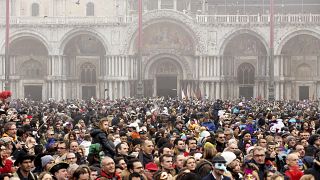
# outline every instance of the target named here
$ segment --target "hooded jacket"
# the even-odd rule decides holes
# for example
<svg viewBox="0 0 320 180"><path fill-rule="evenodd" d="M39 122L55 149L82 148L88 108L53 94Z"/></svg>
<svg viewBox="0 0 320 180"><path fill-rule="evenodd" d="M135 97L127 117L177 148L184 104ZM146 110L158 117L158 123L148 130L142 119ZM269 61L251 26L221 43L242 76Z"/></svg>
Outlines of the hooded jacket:
<svg viewBox="0 0 320 180"><path fill-rule="evenodd" d="M107 133L103 131L100 129L93 129L91 133L90 134L92 138L92 144L98 143L101 144L103 152L105 153L105 155L110 157L113 158L115 154L115 147L112 141L108 140L107 137Z"/></svg>

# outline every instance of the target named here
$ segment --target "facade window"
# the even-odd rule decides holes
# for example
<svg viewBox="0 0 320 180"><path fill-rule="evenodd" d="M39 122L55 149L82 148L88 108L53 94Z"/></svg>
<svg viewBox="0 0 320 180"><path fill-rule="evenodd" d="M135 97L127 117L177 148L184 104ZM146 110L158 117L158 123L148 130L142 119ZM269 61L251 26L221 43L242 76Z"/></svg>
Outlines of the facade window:
<svg viewBox="0 0 320 180"><path fill-rule="evenodd" d="M81 83L91 84L96 83L96 68L93 64L89 63L86 63L82 65L80 69L81 75Z"/></svg>
<svg viewBox="0 0 320 180"><path fill-rule="evenodd" d="M255 70L253 66L254 65L252 65L248 63L244 63L240 65L238 69L238 81L240 85L250 85L254 84L254 80Z"/></svg>
<svg viewBox="0 0 320 180"><path fill-rule="evenodd" d="M26 61L21 67L22 72L21 70L23 76L25 77L23 78L38 78L42 77L43 73L42 72L42 68L43 70L41 63L33 59L30 60Z"/></svg>
<svg viewBox="0 0 320 180"><path fill-rule="evenodd" d="M87 2L86 12L86 16L94 16L94 3L90 2L88 4Z"/></svg>
<svg viewBox="0 0 320 180"><path fill-rule="evenodd" d="M31 9L31 15L34 17L39 16L39 4L37 3L33 3Z"/></svg>
<svg viewBox="0 0 320 180"><path fill-rule="evenodd" d="M161 0L161 9L173 9L174 4L173 0Z"/></svg>

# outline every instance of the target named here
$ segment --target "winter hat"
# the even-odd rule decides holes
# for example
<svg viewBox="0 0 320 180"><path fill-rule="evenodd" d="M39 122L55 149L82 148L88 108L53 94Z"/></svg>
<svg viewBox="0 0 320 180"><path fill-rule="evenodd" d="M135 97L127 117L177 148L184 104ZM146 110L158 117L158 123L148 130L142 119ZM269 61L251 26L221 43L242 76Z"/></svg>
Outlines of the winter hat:
<svg viewBox="0 0 320 180"><path fill-rule="evenodd" d="M54 161L54 158L50 155L46 155L42 157L41 156L41 161L42 167L44 167L49 163L52 161Z"/></svg>
<svg viewBox="0 0 320 180"><path fill-rule="evenodd" d="M236 157L236 156L233 152L227 151L223 152L222 151L221 155L226 161L226 165L228 165L237 158Z"/></svg>

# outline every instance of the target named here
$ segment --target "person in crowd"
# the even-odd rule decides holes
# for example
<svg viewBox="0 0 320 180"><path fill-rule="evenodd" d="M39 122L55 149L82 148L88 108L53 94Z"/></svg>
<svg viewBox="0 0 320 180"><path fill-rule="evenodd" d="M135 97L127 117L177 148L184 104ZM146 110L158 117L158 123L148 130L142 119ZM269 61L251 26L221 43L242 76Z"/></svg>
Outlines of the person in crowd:
<svg viewBox="0 0 320 180"><path fill-rule="evenodd" d="M23 152L20 152L18 156L18 157L14 163L14 165L19 167L15 173L12 175L15 177L17 177L21 179L36 180L38 179L36 175L32 173L33 163L35 156L27 154Z"/></svg>
<svg viewBox="0 0 320 180"><path fill-rule="evenodd" d="M69 168L69 164L61 162L59 163L58 163L52 166L49 171L53 176L55 180L68 180L68 174L67 169Z"/></svg>

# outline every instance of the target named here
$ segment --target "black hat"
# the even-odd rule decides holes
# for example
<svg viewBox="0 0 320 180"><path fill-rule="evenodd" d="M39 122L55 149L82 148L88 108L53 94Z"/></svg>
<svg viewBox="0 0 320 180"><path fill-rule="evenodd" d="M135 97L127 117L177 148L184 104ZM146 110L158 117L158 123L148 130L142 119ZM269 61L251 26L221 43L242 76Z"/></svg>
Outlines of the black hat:
<svg viewBox="0 0 320 180"><path fill-rule="evenodd" d="M49 172L53 175L55 174L55 172L59 171L61 169L68 169L69 168L69 164L67 163L58 163L54 165L50 168Z"/></svg>
<svg viewBox="0 0 320 180"><path fill-rule="evenodd" d="M216 156L212 158L212 163L226 163L226 161L224 157L220 156Z"/></svg>
<svg viewBox="0 0 320 180"><path fill-rule="evenodd" d="M29 160L33 161L35 158L35 156L24 153L18 153L20 154L16 156L18 156L15 162L14 163L15 166L17 166L25 160Z"/></svg>

